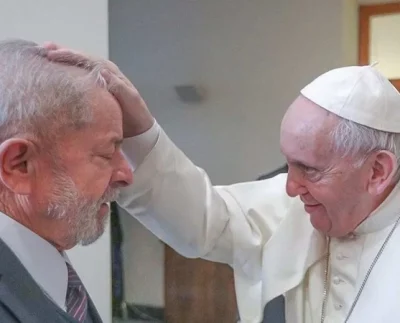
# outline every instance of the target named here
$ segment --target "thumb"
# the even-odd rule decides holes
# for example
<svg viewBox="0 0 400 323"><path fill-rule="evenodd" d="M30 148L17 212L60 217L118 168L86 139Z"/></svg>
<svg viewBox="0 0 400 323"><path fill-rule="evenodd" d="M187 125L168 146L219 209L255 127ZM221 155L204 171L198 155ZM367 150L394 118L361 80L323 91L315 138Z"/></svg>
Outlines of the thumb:
<svg viewBox="0 0 400 323"><path fill-rule="evenodd" d="M121 106L131 105L135 102L142 101L141 97L139 93L135 87L130 83L128 84L122 79L115 74L107 70L102 70L101 73L105 80L106 81L109 92L113 94Z"/></svg>

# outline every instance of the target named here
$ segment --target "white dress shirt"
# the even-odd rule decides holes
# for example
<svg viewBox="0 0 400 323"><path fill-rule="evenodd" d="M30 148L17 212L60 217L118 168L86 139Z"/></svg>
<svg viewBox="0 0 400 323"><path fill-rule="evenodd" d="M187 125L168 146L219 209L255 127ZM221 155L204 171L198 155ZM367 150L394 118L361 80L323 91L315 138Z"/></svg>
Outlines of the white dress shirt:
<svg viewBox="0 0 400 323"><path fill-rule="evenodd" d="M54 246L21 224L4 214L0 212L0 238L12 251L17 257L46 295L57 305L64 310L66 310L65 306L68 281L68 276L66 262L69 261L65 254L61 254Z"/></svg>

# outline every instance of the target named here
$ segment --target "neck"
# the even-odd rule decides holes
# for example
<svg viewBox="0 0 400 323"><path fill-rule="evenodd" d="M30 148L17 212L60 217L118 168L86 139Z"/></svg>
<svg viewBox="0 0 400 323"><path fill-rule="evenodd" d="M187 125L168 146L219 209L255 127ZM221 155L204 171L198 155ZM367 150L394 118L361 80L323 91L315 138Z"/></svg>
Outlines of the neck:
<svg viewBox="0 0 400 323"><path fill-rule="evenodd" d="M398 184L392 184L386 188L382 193L375 198L372 204L371 208L367 214L368 214L361 222L356 225L355 229L359 227L364 221L368 219L371 215L375 211L380 207L393 191L397 185Z"/></svg>
<svg viewBox="0 0 400 323"><path fill-rule="evenodd" d="M34 229L34 224L28 210L29 210L28 204L29 204L25 197L18 197L17 199L5 198L0 200L0 211L14 220L18 222L32 231L36 233Z"/></svg>
<svg viewBox="0 0 400 323"><path fill-rule="evenodd" d="M391 184L378 196L377 197L373 204L373 208L371 212L371 213L373 212L385 201L395 188L397 184Z"/></svg>
<svg viewBox="0 0 400 323"><path fill-rule="evenodd" d="M22 196L22 197L19 196L15 199L4 199L0 200L0 212L1 212L19 223L38 235L51 244L60 252L73 247L61 242L67 240L66 238L56 239L54 237L64 237L66 232L60 232L60 220L40 215L44 212L32 212L32 207L26 197Z"/></svg>

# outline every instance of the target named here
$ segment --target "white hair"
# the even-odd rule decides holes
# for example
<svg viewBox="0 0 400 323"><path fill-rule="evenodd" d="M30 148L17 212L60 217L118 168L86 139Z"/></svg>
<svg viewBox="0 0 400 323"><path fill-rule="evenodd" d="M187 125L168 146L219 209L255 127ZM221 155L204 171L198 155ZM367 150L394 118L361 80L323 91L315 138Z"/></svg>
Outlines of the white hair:
<svg viewBox="0 0 400 323"><path fill-rule="evenodd" d="M356 161L355 166L361 166L370 153L381 150L385 150L395 154L397 161L396 172L393 179L394 183L400 181L400 133L394 133L386 132L371 128L340 117L339 118L339 122L333 130L331 134L335 151L343 154L343 157L348 156L356 157Z"/></svg>
<svg viewBox="0 0 400 323"><path fill-rule="evenodd" d="M46 49L39 46L33 42L18 39L0 42L0 143L5 140L18 135L27 134L49 141L54 141L54 136L59 135L69 128L78 128L89 122L92 118L92 109L88 103L88 92L98 86L105 88L106 84L100 73L101 63L90 72L83 69L51 62L45 57Z"/></svg>

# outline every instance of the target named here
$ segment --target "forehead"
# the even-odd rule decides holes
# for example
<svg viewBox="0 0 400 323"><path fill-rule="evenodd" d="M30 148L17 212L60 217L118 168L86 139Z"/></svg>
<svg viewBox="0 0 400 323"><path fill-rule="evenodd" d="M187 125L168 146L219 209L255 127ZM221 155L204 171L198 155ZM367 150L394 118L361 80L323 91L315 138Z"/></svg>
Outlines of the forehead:
<svg viewBox="0 0 400 323"><path fill-rule="evenodd" d="M337 117L329 113L325 110L303 96L299 96L292 104L287 111L283 119L281 126L281 133L280 142L281 150L288 160L300 161L306 164L315 164L328 157L332 150L330 134L337 122Z"/></svg>
<svg viewBox="0 0 400 323"><path fill-rule="evenodd" d="M99 88L97 88L88 92L87 103L89 105L92 116L90 123L78 130L70 131L63 136L58 146L63 146L63 151L72 150L74 151L72 155L80 156L79 152L84 153L102 148L103 147L110 147L115 144L122 142L123 136L122 112L118 103L112 95L107 90Z"/></svg>
<svg viewBox="0 0 400 323"><path fill-rule="evenodd" d="M117 101L111 93L106 89L100 87L96 85L94 80L92 78L93 86L87 93L87 100L88 104L92 111L93 115L93 124L101 124L104 126L107 124L111 125L113 123L116 125L122 124L122 112L120 107ZM58 69L62 70L69 75L74 77L81 78L88 78L88 72L81 68L73 66L66 66L62 64L55 63Z"/></svg>
<svg viewBox="0 0 400 323"><path fill-rule="evenodd" d="M122 136L123 129L122 128L122 112L120 106L116 100L106 89L97 88L89 93L89 103L92 109L93 117L93 121L91 125L92 130L96 129L103 132L112 131Z"/></svg>

